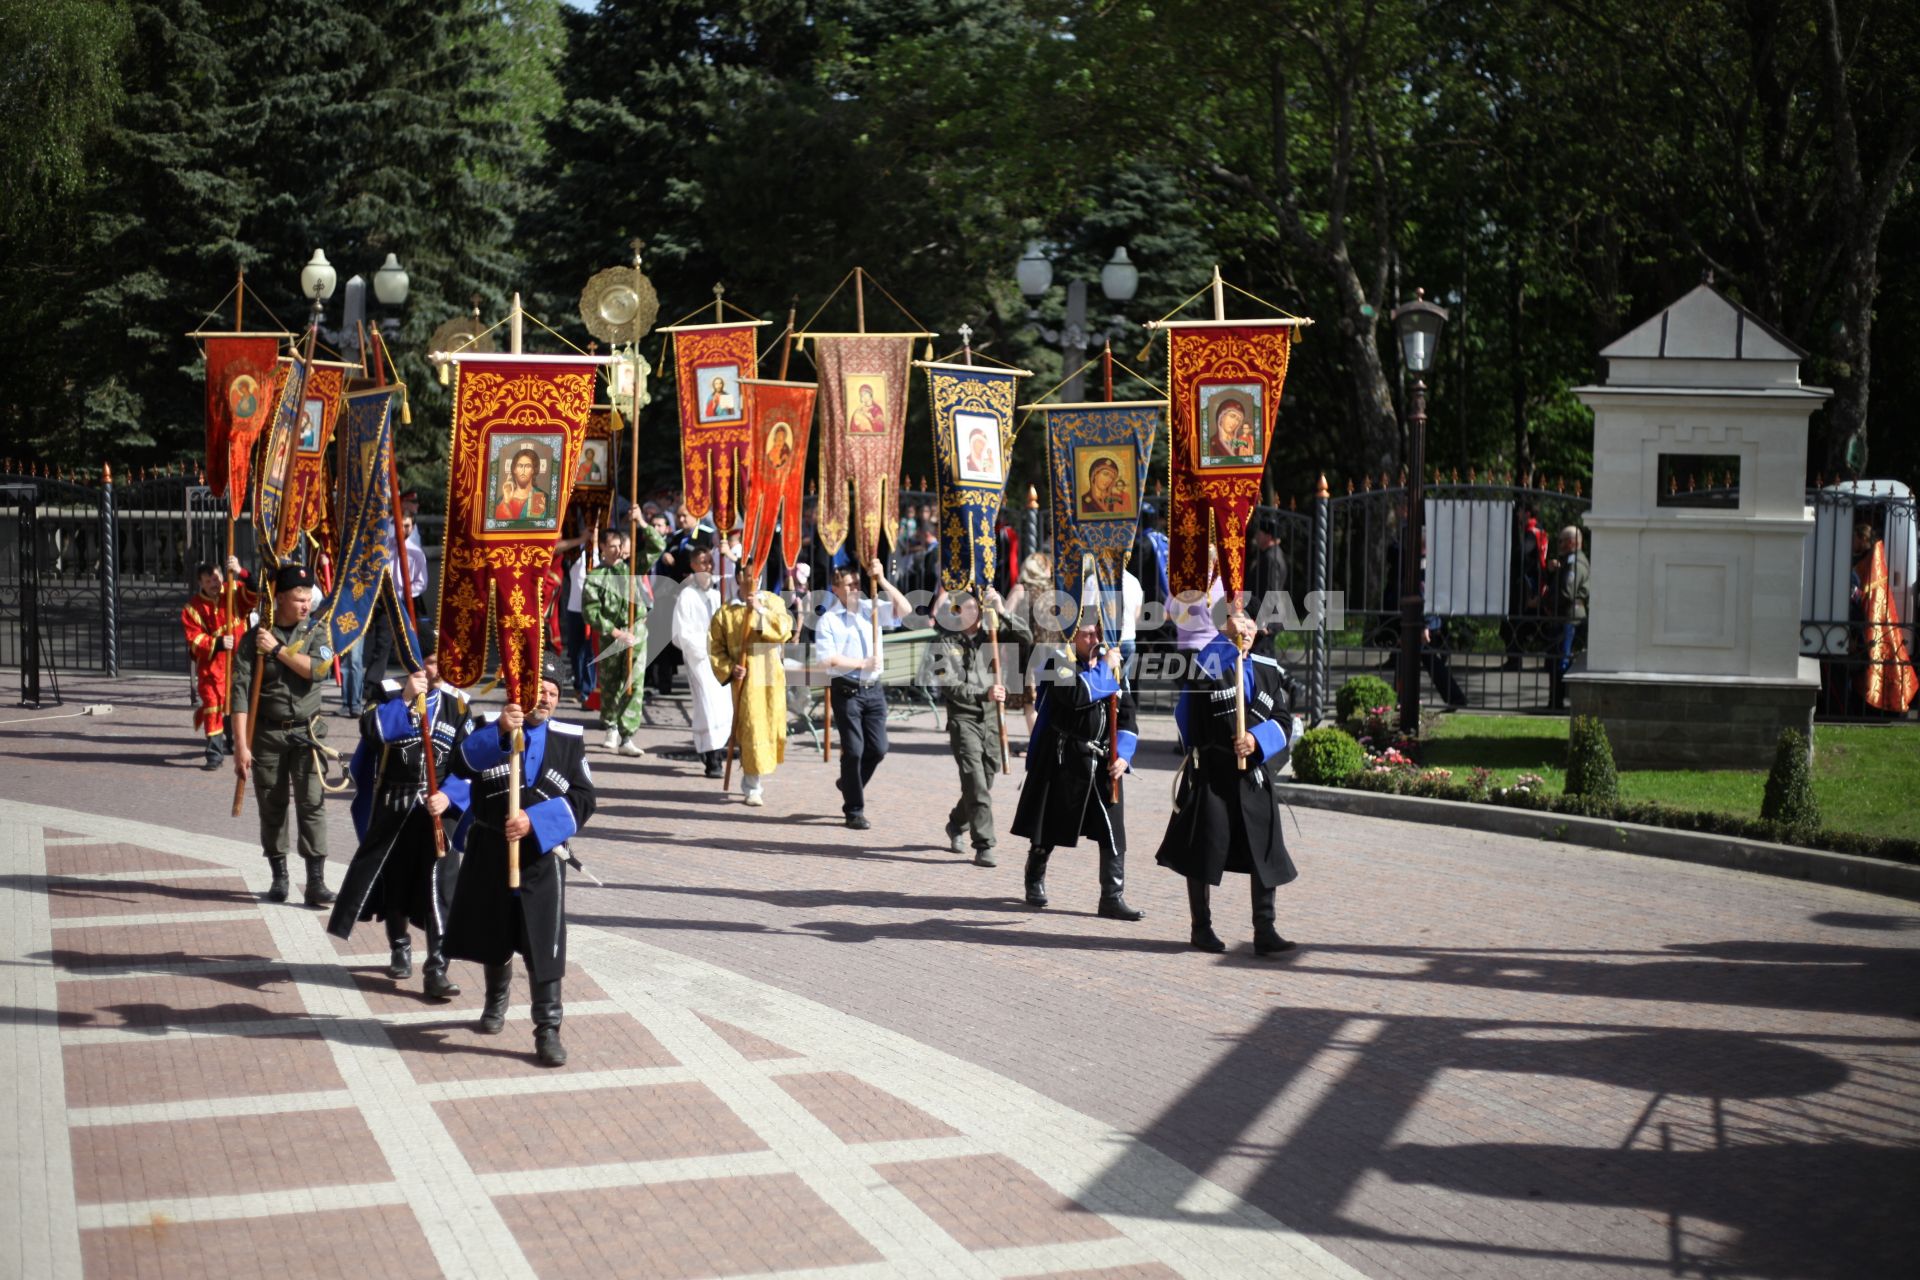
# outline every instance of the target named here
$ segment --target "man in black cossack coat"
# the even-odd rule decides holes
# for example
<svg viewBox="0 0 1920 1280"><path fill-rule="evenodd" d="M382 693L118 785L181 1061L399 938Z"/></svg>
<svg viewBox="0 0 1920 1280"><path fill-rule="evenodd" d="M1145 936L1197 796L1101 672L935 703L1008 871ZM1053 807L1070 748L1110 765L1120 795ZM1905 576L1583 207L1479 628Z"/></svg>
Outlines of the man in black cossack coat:
<svg viewBox="0 0 1920 1280"><path fill-rule="evenodd" d="M1124 896L1125 821L1123 799L1116 799L1118 781L1128 772L1137 742L1133 696L1120 680L1120 649L1103 645L1097 621L1076 629L1072 639L1076 662L1073 669L1060 668L1056 679L1044 685L1026 760L1026 773L1011 831L1031 842L1025 870L1026 902L1038 908L1048 904L1045 876L1052 849L1075 846L1082 835L1094 841L1099 849L1099 916L1134 921L1145 914L1129 905Z"/></svg>
<svg viewBox="0 0 1920 1280"><path fill-rule="evenodd" d="M505 1027L513 954L523 955L529 973L536 1056L543 1066L562 1066L568 1058L558 1035L562 1018L561 985L566 966L565 882L569 843L595 811L595 794L581 727L551 719L560 699L558 662L550 657L545 663L537 702L531 709L509 702L498 717L473 725L458 756L457 773L470 781L471 803L456 838L466 852L450 915L446 949L449 956L485 965L485 1003L477 1029L495 1035ZM524 735L520 813L508 818L512 735L517 729ZM507 873L508 841L519 839L520 889L509 889Z"/></svg>
<svg viewBox="0 0 1920 1280"><path fill-rule="evenodd" d="M1244 663L1245 733L1236 730L1236 657L1256 641L1255 623L1242 612L1227 618L1227 630L1188 655L1188 668L1174 713L1186 752L1176 787L1175 808L1155 861L1187 877L1193 947L1216 954L1226 949L1212 927L1208 892L1228 871L1251 876L1255 952L1261 956L1285 952L1294 946L1276 931L1275 889L1298 876L1283 839L1278 790L1280 770L1287 761L1292 720L1287 705L1283 671L1271 657L1247 653Z"/></svg>
<svg viewBox="0 0 1920 1280"><path fill-rule="evenodd" d="M345 940L359 921L383 919L391 950L388 974L398 982L412 973L410 923L421 928L425 938L424 993L430 999L449 1000L461 992L448 978L443 936L462 860L451 837L455 821L469 804L469 785L453 769L468 732L470 713L463 694L440 683L432 633L422 627L423 665L403 682L382 681L376 704L360 716L361 737L348 771L358 787L350 810L360 841L330 917L328 931ZM428 795L422 743L422 709L433 725L435 792ZM439 852L432 824L438 814L449 837L444 858Z"/></svg>

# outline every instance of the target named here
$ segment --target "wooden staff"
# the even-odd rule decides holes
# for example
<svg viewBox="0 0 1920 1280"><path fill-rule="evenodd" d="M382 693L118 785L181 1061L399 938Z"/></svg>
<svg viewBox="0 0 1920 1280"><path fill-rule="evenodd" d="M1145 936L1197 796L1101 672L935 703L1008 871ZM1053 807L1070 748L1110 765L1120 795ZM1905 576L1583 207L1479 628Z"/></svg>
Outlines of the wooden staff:
<svg viewBox="0 0 1920 1280"><path fill-rule="evenodd" d="M992 676L995 686L1002 686L1001 665L997 636L997 613L993 610L985 610L986 617ZM995 703L996 718L1000 749L1000 761L1003 775L1010 773L1008 735L1004 700Z"/></svg>
<svg viewBox="0 0 1920 1280"><path fill-rule="evenodd" d="M1246 708L1244 692L1244 671L1245 651L1241 648L1236 635L1235 698L1235 711L1236 743L1246 732ZM1237 755L1238 768L1244 772L1247 767L1247 758L1243 755Z"/></svg>
<svg viewBox="0 0 1920 1280"><path fill-rule="evenodd" d="M507 815L509 823L522 812L521 805L522 767L525 744L524 734L517 729L512 736L509 770L508 804ZM508 884L509 890L517 893L522 885L519 863L520 838L512 838L507 841L507 862Z"/></svg>
<svg viewBox="0 0 1920 1280"><path fill-rule="evenodd" d="M1108 749L1110 802L1118 804L1121 798L1119 777L1112 770L1112 766L1119 761L1117 745L1119 694L1117 690L1108 700L1108 732L1109 744Z"/></svg>
<svg viewBox="0 0 1920 1280"><path fill-rule="evenodd" d="M404 512L397 475L397 450L389 446L389 485L397 565L405 619L410 630L418 637L418 623L412 597L408 548L401 532ZM429 800L438 791L433 728L429 687L416 706L421 722L424 776ZM428 804L437 857L444 858L446 854L446 838L441 817ZM421 657L423 671L425 653ZM340 570L344 577L345 565Z"/></svg>
<svg viewBox="0 0 1920 1280"><path fill-rule="evenodd" d="M229 443L227 479L228 513L226 521L226 559L233 559L236 552L237 501L230 469L231 448ZM229 641L233 640L235 582L224 561L221 568L224 585L224 624ZM232 713L233 679L238 658L237 647L229 652L229 661L226 672L224 698L224 717L230 720ZM236 334L243 333L244 291L244 267L236 267L236 282L234 330Z"/></svg>
<svg viewBox="0 0 1920 1280"><path fill-rule="evenodd" d="M734 698L732 720L723 769L723 793L730 791L733 758L741 735L747 684L743 678L738 683ZM745 671L754 630L753 621L756 603L750 586L747 597L743 602L747 605L746 626L742 632L740 651L734 662L736 670ZM736 568L736 588L738 591L740 566L746 564L744 560ZM730 675L729 683L734 683Z"/></svg>

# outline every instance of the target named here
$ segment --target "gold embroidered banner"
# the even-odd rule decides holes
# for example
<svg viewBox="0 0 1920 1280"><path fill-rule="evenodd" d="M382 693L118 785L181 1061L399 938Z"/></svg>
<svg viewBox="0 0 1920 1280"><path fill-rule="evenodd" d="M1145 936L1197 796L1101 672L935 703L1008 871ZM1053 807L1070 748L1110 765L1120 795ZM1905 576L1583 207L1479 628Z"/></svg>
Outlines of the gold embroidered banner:
<svg viewBox="0 0 1920 1280"><path fill-rule="evenodd" d="M525 707L537 699L548 566L563 525L571 484L580 462L600 358L491 355L457 359L451 432L445 548L439 600L439 664L447 682L466 687L486 678L488 639L495 641L508 695Z"/></svg>
<svg viewBox="0 0 1920 1280"><path fill-rule="evenodd" d="M1006 482L1006 459L1013 430L1017 380L1025 371L989 367L926 363L930 399L940 516L939 539L943 585L950 591L977 589L994 581L995 527Z"/></svg>
<svg viewBox="0 0 1920 1280"><path fill-rule="evenodd" d="M1247 523L1257 501L1289 361L1292 328L1250 320L1242 325L1168 323L1172 482L1169 505L1169 584L1173 595L1208 590L1209 539L1220 550L1220 574L1229 596L1243 588Z"/></svg>
<svg viewBox="0 0 1920 1280"><path fill-rule="evenodd" d="M308 373L289 435L293 449L285 483L280 517L274 530L273 554L281 560L290 556L298 545L302 534L318 526L326 513L325 453L334 435L344 383L342 368L317 363Z"/></svg>
<svg viewBox="0 0 1920 1280"><path fill-rule="evenodd" d="M890 545L897 539L897 504L909 387L909 368L914 335L824 335L815 339L821 450L821 481L817 535L826 554L838 550L852 532L857 562L865 566L877 557L880 534L884 532Z"/></svg>
<svg viewBox="0 0 1920 1280"><path fill-rule="evenodd" d="M790 571L798 561L804 476L817 390L816 384L749 379L745 383L754 437L747 467L748 478L744 538L747 562L763 571L777 523L783 531L783 560Z"/></svg>
<svg viewBox="0 0 1920 1280"><path fill-rule="evenodd" d="M760 321L738 323L675 327L663 331L673 334L680 419L683 480L682 507L697 517L712 513L716 530L729 530L739 505L740 462L752 443L743 380L753 377L757 368L757 331Z"/></svg>
<svg viewBox="0 0 1920 1280"><path fill-rule="evenodd" d="M278 363L275 370L274 403L261 466L255 478L254 522L258 549L269 566L277 566L282 553L276 552L282 527L289 522L287 497L295 441L299 431L306 383L312 371L308 360L298 357Z"/></svg>

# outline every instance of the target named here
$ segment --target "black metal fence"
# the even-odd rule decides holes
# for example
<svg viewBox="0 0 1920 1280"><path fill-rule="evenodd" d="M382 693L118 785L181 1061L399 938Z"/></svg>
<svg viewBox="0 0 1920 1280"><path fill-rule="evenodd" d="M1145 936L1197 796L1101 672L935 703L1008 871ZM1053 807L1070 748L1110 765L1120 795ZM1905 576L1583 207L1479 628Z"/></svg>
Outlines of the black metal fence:
<svg viewBox="0 0 1920 1280"><path fill-rule="evenodd" d="M172 476L104 487L33 476L0 476L0 665L22 667L29 637L38 632L42 668L59 671L188 670L188 659L179 619L197 563L218 563L224 551L226 505L190 477ZM1560 530L1581 529L1589 501L1580 491L1505 483L1447 482L1427 486L1421 698L1426 705L1523 712L1555 708L1562 660L1579 653L1585 636L1569 629L1556 594ZM1334 692L1351 676L1372 673L1394 684L1400 627L1400 548L1408 495L1402 485L1367 485L1258 511L1284 567L1281 580L1298 617L1275 624L1274 653L1304 684L1307 713L1331 712ZM1904 487L1881 484L1812 488L1807 497L1815 516L1804 559L1801 653L1819 661L1823 685L1818 714L1826 718L1883 718L1889 712L1873 703L1874 673L1887 678L1886 645L1896 640L1909 660L1915 651L1915 580L1920 558L1914 497ZM1877 589L1853 532L1864 523L1867 552L1877 542L1887 569L1884 596L1899 626L1878 629L1869 615ZM1048 549L1048 512L1019 505L1008 513L1022 553ZM1161 564L1145 528L1130 561L1150 604L1160 601ZM938 566L924 552L895 561L896 582L932 588ZM1172 628L1162 626L1137 637L1143 656L1172 649ZM253 561L251 522L242 515L236 541L243 564ZM421 518L430 559L437 562L440 518ZM902 494L909 517L924 515L932 494ZM1142 686L1148 706L1169 702L1170 691Z"/></svg>

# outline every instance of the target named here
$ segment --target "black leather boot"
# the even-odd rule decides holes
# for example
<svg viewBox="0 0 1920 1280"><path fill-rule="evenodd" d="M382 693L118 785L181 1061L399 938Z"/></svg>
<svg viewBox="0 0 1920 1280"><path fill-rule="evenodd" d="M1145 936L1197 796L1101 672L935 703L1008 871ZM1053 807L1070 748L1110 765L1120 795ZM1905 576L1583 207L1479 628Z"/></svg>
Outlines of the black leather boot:
<svg viewBox="0 0 1920 1280"><path fill-rule="evenodd" d="M270 886L265 896L268 902L283 903L288 900L290 888L288 874L287 857L268 855L268 860L272 877Z"/></svg>
<svg viewBox="0 0 1920 1280"><path fill-rule="evenodd" d="M326 887L324 880L325 857L304 858L306 865L306 881L304 893L305 904L311 907L323 907L336 901L336 895Z"/></svg>
<svg viewBox="0 0 1920 1280"><path fill-rule="evenodd" d="M1280 936L1275 927L1276 912L1274 888L1261 885L1258 876L1252 878L1252 915L1254 927L1254 947L1257 955L1277 954L1292 950L1296 944Z"/></svg>
<svg viewBox="0 0 1920 1280"><path fill-rule="evenodd" d="M1126 921L1136 921L1142 919L1145 913L1130 906L1124 898L1124 854L1112 845L1102 842L1099 847L1099 874L1101 894L1097 914L1102 917Z"/></svg>
<svg viewBox="0 0 1920 1280"><path fill-rule="evenodd" d="M502 1031L508 1006L511 981L511 961L505 964L485 966L485 1001L477 1030L483 1034L497 1034Z"/></svg>
<svg viewBox="0 0 1920 1280"><path fill-rule="evenodd" d="M412 975L411 940L404 920L390 918L387 923L390 948L390 962L387 972L388 976L396 981L403 981Z"/></svg>
<svg viewBox="0 0 1920 1280"><path fill-rule="evenodd" d="M1037 908L1044 908L1048 903L1045 875L1050 855L1050 849L1039 845L1030 846L1026 862L1024 877L1025 883L1025 900L1028 905Z"/></svg>
<svg viewBox="0 0 1920 1280"><path fill-rule="evenodd" d="M427 998L439 1001L451 1000L461 994L461 988L447 978L448 961L444 953L443 937L429 925L426 931L426 950L422 968L424 976L424 993Z"/></svg>
<svg viewBox="0 0 1920 1280"><path fill-rule="evenodd" d="M1194 948L1207 953L1219 954L1226 950L1226 946L1212 928L1209 895L1210 886L1206 879L1200 876L1189 876L1188 881L1188 896L1191 920L1190 942Z"/></svg>
<svg viewBox="0 0 1920 1280"><path fill-rule="evenodd" d="M568 1057L559 1035L562 1015L561 978L534 984L532 994L532 1011L536 1057L541 1066L558 1067L566 1065Z"/></svg>
<svg viewBox="0 0 1920 1280"><path fill-rule="evenodd" d="M723 777L724 751L710 751L703 753L704 776L708 778Z"/></svg>

